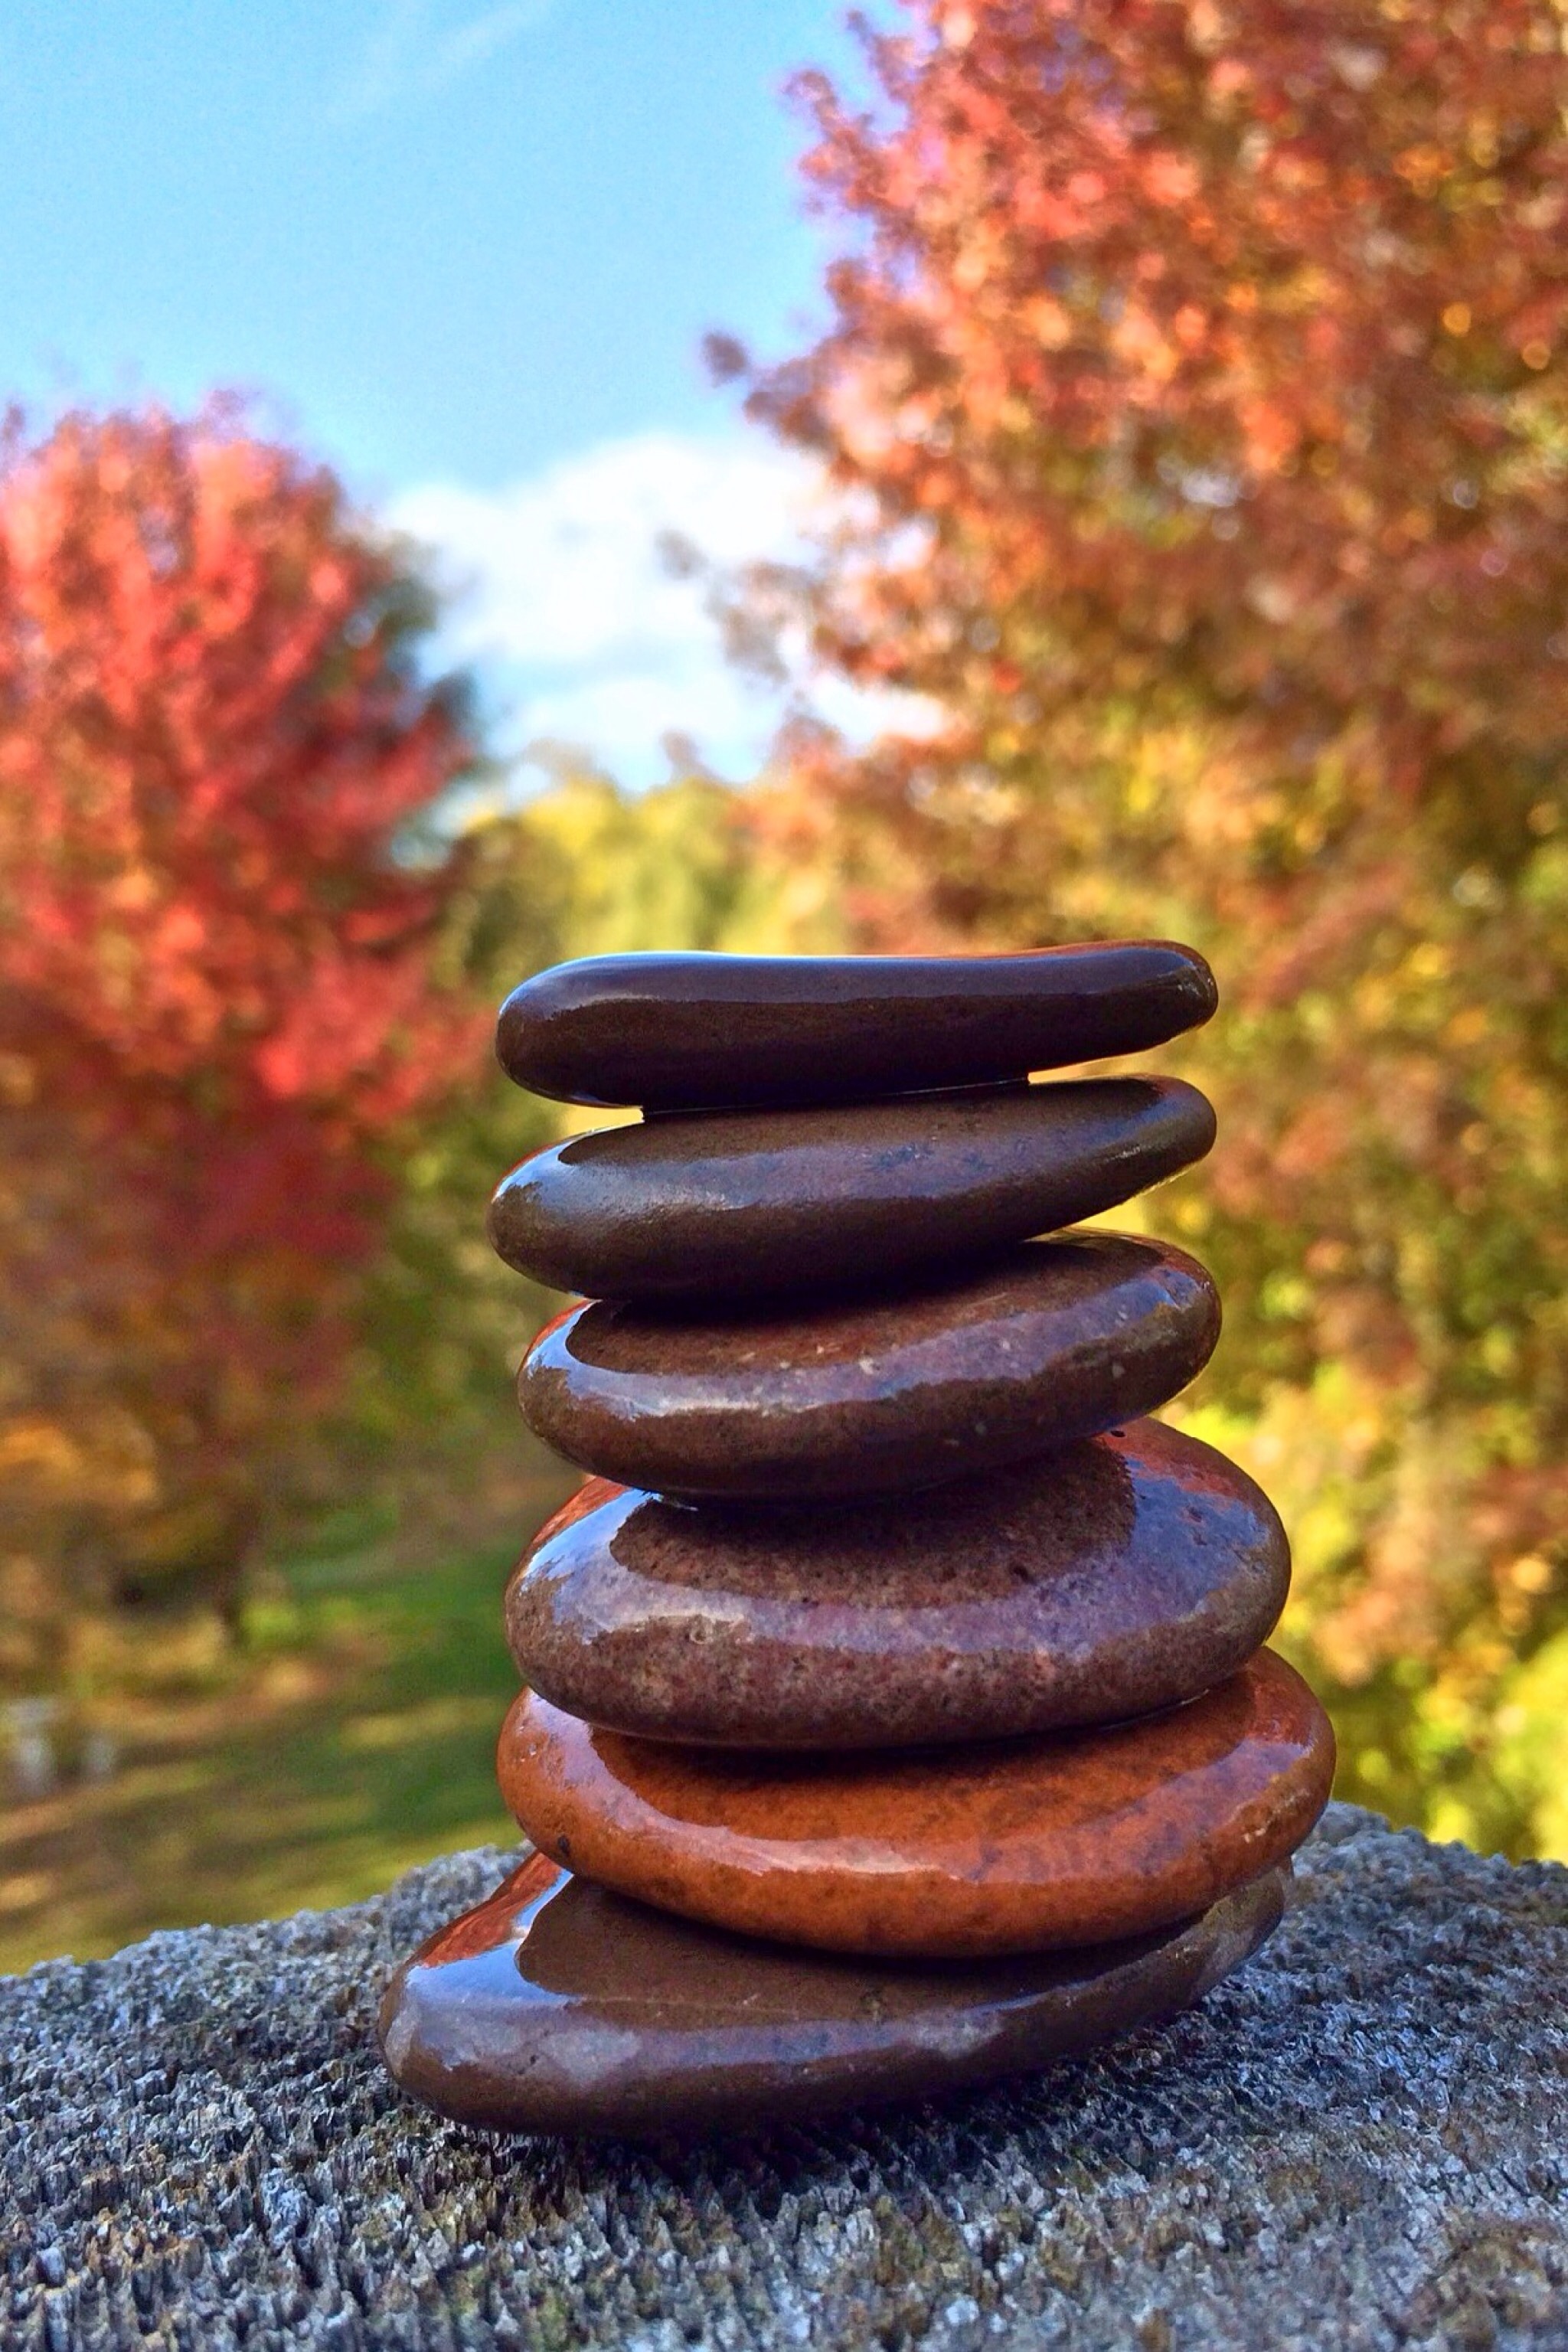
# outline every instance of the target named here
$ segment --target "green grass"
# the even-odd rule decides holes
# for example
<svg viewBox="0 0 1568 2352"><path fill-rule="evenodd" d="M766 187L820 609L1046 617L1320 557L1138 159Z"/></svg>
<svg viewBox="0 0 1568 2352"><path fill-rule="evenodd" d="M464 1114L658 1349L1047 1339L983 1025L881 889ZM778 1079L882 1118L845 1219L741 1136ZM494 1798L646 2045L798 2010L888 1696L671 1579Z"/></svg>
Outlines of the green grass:
<svg viewBox="0 0 1568 2352"><path fill-rule="evenodd" d="M122 1743L120 1765L109 1777L10 1808L0 1826L0 1972L67 1951L81 1958L106 1953L160 1927L238 1920L353 1901L382 1888L403 1869L443 1851L516 1837L493 1785L493 1752L499 1723L518 1683L500 1633L500 1596L514 1554L492 1549L395 1571L374 1557L302 1561L281 1572L248 1612L244 1646L175 1701L96 1713Z"/></svg>

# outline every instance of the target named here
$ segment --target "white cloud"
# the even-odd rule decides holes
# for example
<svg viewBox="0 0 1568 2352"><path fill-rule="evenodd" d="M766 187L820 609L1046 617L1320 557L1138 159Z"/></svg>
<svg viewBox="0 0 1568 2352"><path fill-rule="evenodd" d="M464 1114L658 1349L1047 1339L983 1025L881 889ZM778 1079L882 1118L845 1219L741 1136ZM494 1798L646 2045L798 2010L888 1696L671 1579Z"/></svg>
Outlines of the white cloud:
<svg viewBox="0 0 1568 2352"><path fill-rule="evenodd" d="M406 99L442 89L510 42L516 36L540 24L552 10L555 0L507 0L461 17L458 23L442 21L451 14L442 0L385 0L381 20L364 45L357 68L335 110L342 121L363 121Z"/></svg>
<svg viewBox="0 0 1568 2352"><path fill-rule="evenodd" d="M720 772L740 776L756 772L789 697L741 674L727 661L701 579L675 577L660 550L667 534L677 533L719 568L797 556L824 502L820 477L806 459L759 440L650 432L597 446L493 493L436 482L406 492L392 509L393 524L429 548L452 598L440 652L474 667L509 751L542 736L580 745L627 784L641 786L665 773L661 738L683 734ZM910 698L863 696L825 682L811 697L816 707L854 736L916 717Z"/></svg>

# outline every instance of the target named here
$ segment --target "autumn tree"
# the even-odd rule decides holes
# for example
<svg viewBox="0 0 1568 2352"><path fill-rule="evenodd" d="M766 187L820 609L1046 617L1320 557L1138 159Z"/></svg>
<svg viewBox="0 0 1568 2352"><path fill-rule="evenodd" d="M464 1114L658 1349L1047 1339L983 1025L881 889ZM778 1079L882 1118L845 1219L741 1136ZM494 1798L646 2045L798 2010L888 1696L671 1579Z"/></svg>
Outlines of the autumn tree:
<svg viewBox="0 0 1568 2352"><path fill-rule="evenodd" d="M1025 942L1126 929L1190 936L1217 965L1226 1009L1188 1060L1220 1105L1215 1161L1155 1206L1216 1265L1231 1319L1199 1412L1246 1449L1293 1521L1300 1578L1289 1635L1337 1700L1349 1790L1460 1833L1567 1848L1568 1238L1561 1205L1568 1153L1568 17L1550 0L908 0L881 31L865 30L868 97L802 79L816 136L805 172L835 244L826 331L796 358L760 371L720 340L719 371L747 375L751 413L824 459L845 495L842 524L811 577L752 581L748 627L806 608L822 657L853 677L928 697L935 726L854 758L828 738L801 739L780 826L838 872L863 944Z"/></svg>
<svg viewBox="0 0 1568 2352"><path fill-rule="evenodd" d="M226 1588L282 1483L292 1447L334 1391L353 1327L353 1286L384 1223L392 1184L384 1147L415 1112L484 1061L483 1015L432 965L455 866L413 840L421 819L472 759L455 688L423 684L415 659L430 609L404 557L356 517L337 480L219 405L189 422L153 411L68 417L40 439L13 422L0 457L0 1492L8 1664L37 1664L39 1628L100 1600L139 1596L183 1577Z"/></svg>

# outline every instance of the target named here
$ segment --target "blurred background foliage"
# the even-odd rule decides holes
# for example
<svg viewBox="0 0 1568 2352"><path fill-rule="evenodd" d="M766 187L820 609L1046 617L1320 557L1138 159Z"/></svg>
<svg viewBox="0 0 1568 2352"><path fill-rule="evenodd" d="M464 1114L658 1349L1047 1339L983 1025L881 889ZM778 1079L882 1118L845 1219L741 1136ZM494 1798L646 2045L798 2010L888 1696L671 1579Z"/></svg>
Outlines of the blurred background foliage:
<svg viewBox="0 0 1568 2352"><path fill-rule="evenodd" d="M1173 1415L1245 1460L1280 1503L1298 1562L1283 1642L1329 1700L1342 1738L1342 1791L1447 1837L1568 1857L1568 406L1564 18L1550 2L1153 1L914 0L868 53L878 100L868 112L807 79L808 181L835 248L825 333L783 365L714 343L758 424L818 454L844 497L815 564L730 582L725 618L748 659L803 635L824 667L918 695L925 722L859 752L803 720L763 777L731 786L674 745L669 782L635 798L558 746L526 801L487 767L460 683L429 679L420 564L296 454L254 438L241 412L78 418L9 444L0 500L0 1651L17 1780L0 1863L0 1950L94 1949L152 1923L354 1895L443 1842L502 1833L488 1759L506 1665L495 1604L509 1550L567 1484L519 1431L506 1373L548 1304L489 1258L481 1205L498 1174L570 1117L505 1087L487 1054L493 1004L528 970L605 949L970 949L1134 933L1189 939L1219 972L1221 1017L1159 1058L1211 1092L1222 1135L1212 1161L1123 1213L1202 1254L1227 1302L1220 1352Z"/></svg>
<svg viewBox="0 0 1568 2352"><path fill-rule="evenodd" d="M1180 1414L1229 1442L1279 1497L1298 1548L1288 1643L1331 1701L1342 1735L1342 1791L1478 1843L1563 1850L1568 1615L1563 1555L1568 1357L1563 1221L1568 731L1568 152L1564 12L1550 0L1384 0L1381 5L928 0L868 45L874 102L847 104L820 75L799 85L816 138L805 171L836 244L826 331L787 362L759 367L722 339L713 360L746 385L752 418L818 456L845 495L844 520L813 571L759 573L737 593L751 625L807 626L826 664L928 698L934 726L853 757L829 740L796 745L794 787L799 854L836 863L858 943L966 946L1131 931L1191 939L1220 972L1226 1011L1172 1059L1214 1095L1222 1140L1212 1165L1162 1193L1148 1211L1212 1262L1226 1302L1227 1339Z"/></svg>

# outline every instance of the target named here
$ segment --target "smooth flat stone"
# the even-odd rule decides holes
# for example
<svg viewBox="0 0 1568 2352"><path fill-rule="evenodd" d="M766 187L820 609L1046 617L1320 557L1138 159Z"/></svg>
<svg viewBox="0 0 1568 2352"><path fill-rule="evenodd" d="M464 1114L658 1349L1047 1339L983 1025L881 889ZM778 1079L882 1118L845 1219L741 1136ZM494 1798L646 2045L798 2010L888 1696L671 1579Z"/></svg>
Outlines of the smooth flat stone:
<svg viewBox="0 0 1568 2352"><path fill-rule="evenodd" d="M1079 1953L942 1967L857 1963L772 1947L674 1918L595 1887L535 1854L485 1903L437 1933L397 1972L382 2002L379 2032L387 2065L405 2091L461 2124L499 2130L664 2139L907 2101L1028 2072L1190 2007L1257 1950L1281 1917L1289 1869L1276 1869L1226 1895L1201 1916L1148 1937Z"/></svg>
<svg viewBox="0 0 1568 2352"><path fill-rule="evenodd" d="M807 1290L870 1281L1046 1234L1115 1206L1205 1155L1215 1139L1214 1110L1197 1089L1173 1079L1132 1078L1079 1081L793 1111L682 1114L574 1138L536 1153L504 1178L489 1206L489 1236L503 1260L550 1286L595 1297L651 1301Z"/></svg>
<svg viewBox="0 0 1568 2352"><path fill-rule="evenodd" d="M1074 1947L1148 1933L1194 1914L1287 1857L1307 1833L1327 1801L1334 1761L1333 1735L1321 1707L1295 1671L1266 1649L1238 1673L1184 1708L1121 1727L990 1744L867 1755L788 1757L668 1745L593 1727L527 1692L511 1707L501 1732L497 1767L503 1799L532 1843L579 1874L662 1908L746 1934L860 1955L965 1958Z"/></svg>
<svg viewBox="0 0 1568 2352"><path fill-rule="evenodd" d="M805 1508L682 1505L597 1481L544 1529L508 1588L505 1622L521 1677L552 1705L601 1726L645 1738L754 1748L837 1749L978 1740L1121 1720L1181 1704L1241 1667L1274 1629L1289 1588L1290 1553L1279 1517L1258 1486L1212 1448L1150 1420L1011 1468L950 1482L917 1498Z"/></svg>
<svg viewBox="0 0 1568 2352"><path fill-rule="evenodd" d="M1032 1072L1150 1048L1210 1018L1218 999L1211 970L1196 952L1167 941L1128 941L971 957L760 957L669 952L601 956L556 966L531 978L508 996L499 1017L496 1049L502 1066L518 1084L546 1097L587 1104L689 1108L764 1102L826 1102L1021 1078Z"/></svg>
<svg viewBox="0 0 1568 2352"><path fill-rule="evenodd" d="M624 1484L690 1498L750 1496L805 1500L900 1491L1019 1459L1150 1412L1182 1389L1206 1362L1220 1330L1220 1303L1209 1276L1184 1253L1138 1238L1079 1233L1030 1244L906 1295L752 1308L729 1318L598 1302L569 1310L541 1332L519 1371L519 1397L530 1427L571 1462Z"/></svg>

